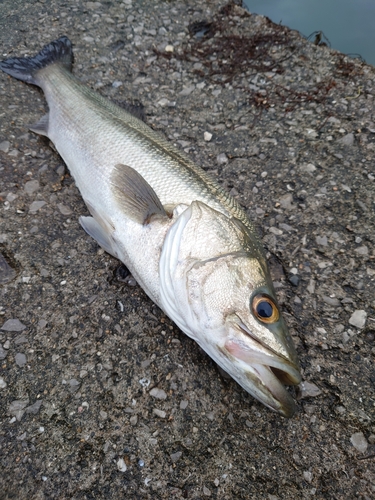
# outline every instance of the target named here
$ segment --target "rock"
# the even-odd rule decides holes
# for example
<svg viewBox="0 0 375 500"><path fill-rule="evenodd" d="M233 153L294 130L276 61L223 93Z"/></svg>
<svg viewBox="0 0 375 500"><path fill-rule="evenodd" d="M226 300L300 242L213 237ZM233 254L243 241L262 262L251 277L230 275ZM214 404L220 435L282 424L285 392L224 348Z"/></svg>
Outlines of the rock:
<svg viewBox="0 0 375 500"><path fill-rule="evenodd" d="M15 361L18 366L21 367L25 366L25 365L27 361L26 355L22 353L17 353L15 357Z"/></svg>
<svg viewBox="0 0 375 500"><path fill-rule="evenodd" d="M19 400L15 400L9 404L8 412L10 415L14 415L17 421L20 421L25 412L25 408L26 408L29 402L29 398Z"/></svg>
<svg viewBox="0 0 375 500"><path fill-rule="evenodd" d="M7 383L5 381L3 377L0 377L0 389L5 389L7 387Z"/></svg>
<svg viewBox="0 0 375 500"><path fill-rule="evenodd" d="M305 471L304 470L303 475L304 480L305 480L309 483L313 482L312 481L312 473L309 471Z"/></svg>
<svg viewBox="0 0 375 500"><path fill-rule="evenodd" d="M297 275L292 275L290 276L289 277L289 281L292 285L296 287L298 286L300 281L300 277Z"/></svg>
<svg viewBox="0 0 375 500"><path fill-rule="evenodd" d="M213 135L209 132L205 131L207 132L204 132L204 140L207 142L209 142L212 138Z"/></svg>
<svg viewBox="0 0 375 500"><path fill-rule="evenodd" d="M322 298L325 303L331 306L336 307L341 305L340 301L336 298L332 298L328 296L324 296L323 294Z"/></svg>
<svg viewBox="0 0 375 500"><path fill-rule="evenodd" d="M120 472L125 472L127 470L127 466L123 458L121 458L116 462L117 468Z"/></svg>
<svg viewBox="0 0 375 500"><path fill-rule="evenodd" d="M368 445L368 443L363 433L361 432L357 432L359 433L355 433L351 436L350 440L352 444L356 450L362 453L365 453L367 449Z"/></svg>
<svg viewBox="0 0 375 500"><path fill-rule="evenodd" d="M292 205L293 199L293 195L290 193L287 194L282 196L278 201L283 209L290 210L294 209L295 208L293 204Z"/></svg>
<svg viewBox="0 0 375 500"><path fill-rule="evenodd" d="M317 236L316 239L317 244L323 246L327 246L328 244L328 240L327 236L322 236L324 237Z"/></svg>
<svg viewBox="0 0 375 500"><path fill-rule="evenodd" d="M338 142L346 146L352 146L354 143L354 135L353 133L349 133L347 134L337 141Z"/></svg>
<svg viewBox="0 0 375 500"><path fill-rule="evenodd" d="M182 456L182 452L179 451L179 452L174 453L170 455L171 459L173 463L177 462L181 457Z"/></svg>
<svg viewBox="0 0 375 500"><path fill-rule="evenodd" d="M156 409L157 408L153 409L153 413L160 418L163 418L163 420L166 416L166 412L162 410Z"/></svg>
<svg viewBox="0 0 375 500"><path fill-rule="evenodd" d="M38 180L31 180L27 182L26 182L24 186L24 188L25 192L29 195L31 195L35 192L40 188L40 184Z"/></svg>
<svg viewBox="0 0 375 500"><path fill-rule="evenodd" d="M29 414L34 414L34 415L38 413L42 404L42 400L37 400L34 404L27 407L26 406L25 412Z"/></svg>
<svg viewBox="0 0 375 500"><path fill-rule="evenodd" d="M29 208L29 213L33 214L34 213L38 212L45 204L46 206L46 202L41 200L36 201L32 202Z"/></svg>
<svg viewBox="0 0 375 500"><path fill-rule="evenodd" d="M73 392L74 392L79 389L80 383L80 382L75 379L70 379L72 380L69 380L70 391Z"/></svg>
<svg viewBox="0 0 375 500"><path fill-rule="evenodd" d="M306 164L302 164L300 167L301 172L308 173L313 173L316 169L315 165L311 164L313 163L310 163Z"/></svg>
<svg viewBox="0 0 375 500"><path fill-rule="evenodd" d="M211 490L210 490L205 486L203 486L203 494L206 496L211 496Z"/></svg>
<svg viewBox="0 0 375 500"><path fill-rule="evenodd" d="M112 87L117 88L118 88L123 85L123 82L118 80L117 80L112 83Z"/></svg>
<svg viewBox="0 0 375 500"><path fill-rule="evenodd" d="M27 327L16 318L15 318L7 320L0 329L5 331L12 332L18 332L23 330Z"/></svg>
<svg viewBox="0 0 375 500"><path fill-rule="evenodd" d="M183 89L180 93L179 91L179 95L183 96L187 96L191 94L195 89L195 88L194 84L193 86L185 87Z"/></svg>
<svg viewBox="0 0 375 500"><path fill-rule="evenodd" d="M157 399L165 400L167 397L167 395L164 390L157 388L152 388L149 394Z"/></svg>
<svg viewBox="0 0 375 500"><path fill-rule="evenodd" d="M62 215L68 215L72 214L72 210L68 207L65 205L61 203L60 202L57 206L57 207Z"/></svg>
<svg viewBox="0 0 375 500"><path fill-rule="evenodd" d="M8 353L0 344L0 360L2 360L6 358L8 354Z"/></svg>
<svg viewBox="0 0 375 500"><path fill-rule="evenodd" d="M180 403L180 409L184 409L183 410L187 408L188 404L188 401L186 400L182 400Z"/></svg>
<svg viewBox="0 0 375 500"><path fill-rule="evenodd" d="M364 327L366 323L367 315L366 311L362 310L355 310L349 320L349 324L356 327L360 329L364 328Z"/></svg>
<svg viewBox="0 0 375 500"><path fill-rule="evenodd" d="M321 390L314 384L307 381L305 381L300 383L298 387L299 389L298 399L302 399L310 397L315 397L321 394Z"/></svg>
<svg viewBox="0 0 375 500"><path fill-rule="evenodd" d="M2 141L0 144L0 151L5 152L3 153L8 153L9 151L10 146L10 142L8 141Z"/></svg>
<svg viewBox="0 0 375 500"><path fill-rule="evenodd" d="M227 155L224 153L222 153L217 156L217 161L219 165L222 165L228 163L229 160L228 159Z"/></svg>
<svg viewBox="0 0 375 500"><path fill-rule="evenodd" d="M358 255L368 255L369 251L367 246L363 245L363 246L356 248L355 251Z"/></svg>

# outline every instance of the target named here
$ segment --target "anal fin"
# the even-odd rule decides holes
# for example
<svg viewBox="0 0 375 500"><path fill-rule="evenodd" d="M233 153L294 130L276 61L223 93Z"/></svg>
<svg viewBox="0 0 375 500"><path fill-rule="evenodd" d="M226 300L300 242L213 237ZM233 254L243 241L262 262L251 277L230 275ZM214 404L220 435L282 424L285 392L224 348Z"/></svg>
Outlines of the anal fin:
<svg viewBox="0 0 375 500"><path fill-rule="evenodd" d="M34 132L38 134L43 135L48 137L49 116L49 113L47 113L37 122L29 126L29 129Z"/></svg>

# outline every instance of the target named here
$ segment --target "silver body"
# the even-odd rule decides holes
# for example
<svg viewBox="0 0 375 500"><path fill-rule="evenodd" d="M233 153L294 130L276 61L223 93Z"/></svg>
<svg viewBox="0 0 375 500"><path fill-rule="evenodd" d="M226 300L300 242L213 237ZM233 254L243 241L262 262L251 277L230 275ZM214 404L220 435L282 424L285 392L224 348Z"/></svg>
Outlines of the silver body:
<svg viewBox="0 0 375 500"><path fill-rule="evenodd" d="M296 353L286 326L279 312L274 291L262 248L251 223L237 202L188 158L141 121L82 84L72 75L66 62L55 61L35 71L35 66L42 66L50 47L71 50L70 42L64 37L49 45L35 58L4 61L0 68L18 78L38 85L44 90L50 113L31 129L49 137L66 163L92 215L80 218L83 227L107 251L124 262L147 294L185 333L191 337L244 388L267 406L285 416L292 416L295 404L282 384L297 384L300 380ZM23 66L33 68L32 76L19 73Z"/></svg>

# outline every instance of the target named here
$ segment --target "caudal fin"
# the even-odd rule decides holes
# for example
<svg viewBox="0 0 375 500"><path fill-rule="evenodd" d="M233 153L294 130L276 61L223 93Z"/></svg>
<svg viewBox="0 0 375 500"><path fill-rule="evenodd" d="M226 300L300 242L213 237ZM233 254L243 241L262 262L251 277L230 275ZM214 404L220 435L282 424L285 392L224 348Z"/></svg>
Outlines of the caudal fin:
<svg viewBox="0 0 375 500"><path fill-rule="evenodd" d="M58 63L62 65L71 72L73 61L73 54L71 41L65 36L63 36L58 39L45 46L36 56L28 58L10 58L4 61L0 62L0 69L6 73L18 79L35 85L39 85L37 75L40 70L52 64Z"/></svg>

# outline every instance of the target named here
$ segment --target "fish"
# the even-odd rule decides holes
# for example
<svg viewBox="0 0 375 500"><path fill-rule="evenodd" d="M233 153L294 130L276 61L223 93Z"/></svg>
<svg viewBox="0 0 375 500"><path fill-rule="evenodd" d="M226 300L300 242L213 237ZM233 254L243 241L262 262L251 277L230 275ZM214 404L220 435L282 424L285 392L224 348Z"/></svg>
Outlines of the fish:
<svg viewBox="0 0 375 500"><path fill-rule="evenodd" d="M0 70L15 78L40 87L44 92L50 111L29 129L49 138L66 164L90 213L78 217L83 229L107 252L124 263L151 300L186 334L197 342L202 349L245 390L267 407L285 417L290 417L296 412L296 405L286 386L299 384L301 380L298 356L278 303L263 248L254 225L236 199L227 193L224 188L161 134L151 128L143 121L82 83L72 74L73 60L72 43L65 35L47 45L34 57L10 58L0 62Z"/></svg>

